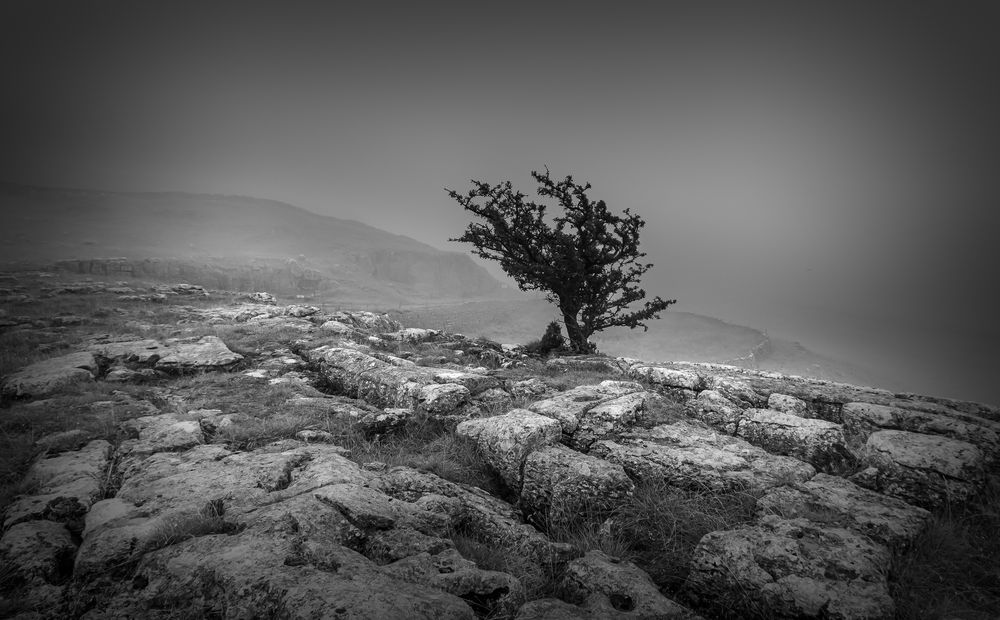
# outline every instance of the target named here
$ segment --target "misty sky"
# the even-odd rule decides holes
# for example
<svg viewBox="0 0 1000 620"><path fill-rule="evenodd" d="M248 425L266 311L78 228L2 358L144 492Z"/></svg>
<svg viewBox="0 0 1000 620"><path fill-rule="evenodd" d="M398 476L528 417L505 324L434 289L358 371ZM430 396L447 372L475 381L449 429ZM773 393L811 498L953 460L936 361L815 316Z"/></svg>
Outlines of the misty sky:
<svg viewBox="0 0 1000 620"><path fill-rule="evenodd" d="M995 255L1000 174L1000 2L813 3L709 2L601 3L65 2L5 0L0 6L0 64L4 87L0 120L0 181L115 190L170 190L247 195L282 200L325 214L355 219L447 249L466 250L446 239L460 235L468 219L442 188L467 189L469 178L512 182L533 194L530 170L543 168L593 183L592 195L619 209L628 207L648 220L641 242L655 266L645 282L648 292L680 300L675 309L703 313L790 336L814 348L909 377L910 390L946 375L963 386L937 390L974 398L994 393L1000 332L994 322L1000 262Z"/></svg>

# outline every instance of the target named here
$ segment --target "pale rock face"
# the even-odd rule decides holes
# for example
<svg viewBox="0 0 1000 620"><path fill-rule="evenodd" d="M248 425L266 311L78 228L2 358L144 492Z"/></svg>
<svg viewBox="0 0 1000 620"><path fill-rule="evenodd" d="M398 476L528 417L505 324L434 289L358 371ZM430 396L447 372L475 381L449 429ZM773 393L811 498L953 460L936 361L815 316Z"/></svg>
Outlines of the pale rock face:
<svg viewBox="0 0 1000 620"><path fill-rule="evenodd" d="M864 439L879 430L901 430L931 435L940 435L972 443L981 449L988 458L995 458L1000 452L1000 423L972 415L955 412L949 415L867 403L846 403L842 409L845 431L854 436Z"/></svg>
<svg viewBox="0 0 1000 620"><path fill-rule="evenodd" d="M93 382L99 366L91 352L76 352L34 363L7 377L2 383L2 394L12 397L23 397L28 396L37 397L49 395L73 384Z"/></svg>
<svg viewBox="0 0 1000 620"><path fill-rule="evenodd" d="M546 525L568 523L586 513L600 513L620 504L634 490L634 485L620 465L574 451L561 445L554 445L532 452L525 460L522 489L519 502L520 507L530 522Z"/></svg>
<svg viewBox="0 0 1000 620"><path fill-rule="evenodd" d="M407 342L426 342L434 339L441 333L437 330L420 328L405 328L395 332L383 334L383 337L390 340L397 340Z"/></svg>
<svg viewBox="0 0 1000 620"><path fill-rule="evenodd" d="M778 393L772 393L768 398L766 408L802 417L811 417L808 413L808 406L806 402L796 397Z"/></svg>
<svg viewBox="0 0 1000 620"><path fill-rule="evenodd" d="M960 502L969 499L982 487L986 463L983 453L971 443L945 437L893 430L881 430L870 435L866 443L863 464L868 467L851 478L856 483L925 508L933 508L950 501Z"/></svg>
<svg viewBox="0 0 1000 620"><path fill-rule="evenodd" d="M738 428L737 435L774 453L792 456L808 462L820 470L830 473L841 473L855 468L856 460L849 450L841 425L818 419L802 418L798 416L767 409L750 409L745 411Z"/></svg>
<svg viewBox="0 0 1000 620"><path fill-rule="evenodd" d="M536 378L529 379L513 382L508 389L512 397L537 397L546 395L552 393L554 390L542 381Z"/></svg>
<svg viewBox="0 0 1000 620"><path fill-rule="evenodd" d="M644 378L655 384L664 386L694 390L703 387L703 381L700 375L696 372L689 370L681 370L661 367L645 366L639 366L631 369L630 373L632 376Z"/></svg>
<svg viewBox="0 0 1000 620"><path fill-rule="evenodd" d="M449 549L433 555L426 552L404 558L383 567L384 573L409 583L424 584L434 589L465 598L475 598L490 600L494 603L493 608L499 611L513 612L524 598L524 588L519 580L506 573L479 569L474 562L463 558L455 549Z"/></svg>
<svg viewBox="0 0 1000 620"><path fill-rule="evenodd" d="M346 335L351 333L355 330L350 326L338 320L330 320L320 324L320 329L337 334L342 334Z"/></svg>
<svg viewBox="0 0 1000 620"><path fill-rule="evenodd" d="M37 488L33 494L16 498L5 511L4 528L8 528L17 523L35 519L46 519L68 524L77 530L82 528L84 516L100 495L102 481L109 462L111 446L107 441L97 440L89 443L78 451L64 452L57 456L36 461L27 472L24 482Z"/></svg>
<svg viewBox="0 0 1000 620"><path fill-rule="evenodd" d="M705 390L700 392L695 400L687 404L687 408L694 417L728 434L735 434L742 415L742 410L738 405L724 396L720 392L713 390Z"/></svg>
<svg viewBox="0 0 1000 620"><path fill-rule="evenodd" d="M198 419L182 419L176 414L163 414L136 418L125 422L122 427L135 438L124 440L119 450L122 454L132 458L143 457L159 452L183 450L204 443L204 435ZM214 413L208 413L206 417L214 415Z"/></svg>
<svg viewBox="0 0 1000 620"><path fill-rule="evenodd" d="M286 312L288 316L302 318L313 315L319 312L319 308L313 306L301 305L291 305L286 308Z"/></svg>
<svg viewBox="0 0 1000 620"><path fill-rule="evenodd" d="M252 301L256 303L267 304L272 305L277 303L277 300L274 295L266 292L254 292L247 296Z"/></svg>
<svg viewBox="0 0 1000 620"><path fill-rule="evenodd" d="M579 418L576 429L568 444L576 450L586 451L594 441L611 437L647 421L651 408L662 399L657 394L646 391L630 393L601 403L585 411Z"/></svg>
<svg viewBox="0 0 1000 620"><path fill-rule="evenodd" d="M102 613L114 617L141 617L166 604L180 616L197 617L214 606L239 617L279 617L302 620L329 616L336 609L345 617L473 620L475 616L470 607L459 597L420 583L413 583L394 577L360 554L337 543L335 538L314 531L303 535L281 528L278 521L269 533L250 529L235 535L202 536L145 555L137 567L128 591L115 598ZM219 594L207 601L203 593L215 590Z"/></svg>
<svg viewBox="0 0 1000 620"><path fill-rule="evenodd" d="M623 395L644 390L640 384L633 382L612 381L608 380L596 386L579 386L555 395L551 398L533 403L528 407L531 411L557 419L561 423L564 433L571 435L576 432L581 417L589 410L598 405Z"/></svg>
<svg viewBox="0 0 1000 620"><path fill-rule="evenodd" d="M525 460L530 453L538 449L558 442L561 435L561 426L557 420L522 409L517 409L500 416L470 420L460 423L456 429L456 434L474 439L485 460L496 470L507 485L514 489L520 489L522 481L522 470Z"/></svg>
<svg viewBox="0 0 1000 620"><path fill-rule="evenodd" d="M427 385L419 389L417 397L418 404L425 410L431 413L447 413L455 410L470 399L470 390L461 385L450 383L444 384L437 384Z"/></svg>
<svg viewBox="0 0 1000 620"><path fill-rule="evenodd" d="M597 441L591 447L590 453L622 466L631 477L644 481L661 481L675 487L698 490L709 489L720 492L745 489L758 492L791 482L804 482L815 475L815 469L811 465L790 457L771 454L745 441L685 422L678 422L628 434L618 441Z"/></svg>
<svg viewBox="0 0 1000 620"><path fill-rule="evenodd" d="M90 351L96 355L115 362L123 362L143 364L149 364L153 363L168 353L169 349L157 340L144 339L131 341L102 343L91 346Z"/></svg>
<svg viewBox="0 0 1000 620"><path fill-rule="evenodd" d="M480 374L470 372L454 371L441 371L433 375L436 382L444 384L449 383L462 385L468 389L471 395L475 396L489 389L497 388L499 383L496 378Z"/></svg>
<svg viewBox="0 0 1000 620"><path fill-rule="evenodd" d="M757 502L758 515L776 514L784 518L806 518L812 521L849 529L868 536L875 541L893 548L904 548L923 530L931 515L927 510L907 504L901 500L883 495L861 487L843 478L820 473L807 482L774 488Z"/></svg>
<svg viewBox="0 0 1000 620"><path fill-rule="evenodd" d="M695 551L685 589L696 601L725 607L762 604L774 618L819 618L844 620L859 618L892 618L894 605L886 582L891 556L887 548L849 530L815 523L805 519L787 520L768 514L758 524L733 530L713 532L703 537Z"/></svg>
<svg viewBox="0 0 1000 620"><path fill-rule="evenodd" d="M662 595L648 574L630 562L620 560L597 550L590 550L584 556L573 561L568 565L561 585L564 598L581 606L596 617L626 617L694 620L701 617L688 609Z"/></svg>
<svg viewBox="0 0 1000 620"><path fill-rule="evenodd" d="M155 366L157 370L183 371L221 369L232 365L243 359L242 355L233 352L216 336L206 336L193 343L180 343L170 346L171 352L157 361Z"/></svg>
<svg viewBox="0 0 1000 620"><path fill-rule="evenodd" d="M69 531L63 524L45 520L37 520L19 523L6 530L0 540L0 553L11 590L7 590L6 583L4 594L12 594L20 578L25 589L21 594L27 598L24 602L34 606L51 609L61 603L64 583L69 576L67 570L76 548Z"/></svg>
<svg viewBox="0 0 1000 620"><path fill-rule="evenodd" d="M754 388L749 382L739 379L723 376L713 375L706 382L708 388L718 392L727 399L737 403L744 403L744 406L755 407L759 406L765 402L763 398Z"/></svg>

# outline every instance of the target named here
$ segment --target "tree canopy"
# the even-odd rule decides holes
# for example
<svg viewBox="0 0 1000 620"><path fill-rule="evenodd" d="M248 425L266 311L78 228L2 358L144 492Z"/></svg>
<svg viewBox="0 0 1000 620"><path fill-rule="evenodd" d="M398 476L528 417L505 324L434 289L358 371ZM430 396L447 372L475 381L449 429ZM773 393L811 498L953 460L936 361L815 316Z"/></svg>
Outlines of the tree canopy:
<svg viewBox="0 0 1000 620"><path fill-rule="evenodd" d="M446 189L448 195L480 219L470 223L462 236L451 241L472 243L475 255L497 262L523 291L536 290L545 291L549 301L557 305L563 317L571 347L577 354L593 350L588 340L593 333L611 327L648 328L644 321L659 318L659 313L677 301L655 297L633 310L632 305L645 299L646 293L639 285L640 279L653 265L639 261L646 255L638 250L639 232L646 222L626 208L621 215L612 213L603 200L593 201L587 194L590 183L577 184L570 175L561 181L553 181L547 168L544 173L530 172L538 184L537 195L555 200L562 211L550 219L546 217L547 206L526 200L526 195L514 190L509 180L493 185L472 179L473 188L465 194Z"/></svg>

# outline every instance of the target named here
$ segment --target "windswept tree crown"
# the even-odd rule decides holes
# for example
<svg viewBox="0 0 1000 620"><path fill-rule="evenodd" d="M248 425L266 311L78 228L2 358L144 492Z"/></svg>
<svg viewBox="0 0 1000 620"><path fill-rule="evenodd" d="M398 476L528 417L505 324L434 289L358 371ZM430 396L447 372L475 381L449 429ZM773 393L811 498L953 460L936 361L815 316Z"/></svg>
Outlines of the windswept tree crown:
<svg viewBox="0 0 1000 620"><path fill-rule="evenodd" d="M634 310L628 308L646 297L646 292L638 284L642 276L653 265L638 261L646 255L638 250L639 232L646 222L626 208L620 216L611 212L603 200L593 201L586 194L592 185L575 183L570 175L558 182L552 180L547 168L543 174L532 170L531 175L539 183L537 195L555 199L562 211L549 220L546 216L547 206L526 200L526 195L513 189L509 180L495 185L473 180L473 188L463 195L453 190L445 191L463 207L481 219L470 223L462 236L451 240L473 244L475 254L485 259L497 261L505 272L514 279L522 290L541 290L560 308L573 350L580 353L592 350L587 340L594 332L616 326L648 328L643 321L659 317L659 312L676 302L656 297Z"/></svg>

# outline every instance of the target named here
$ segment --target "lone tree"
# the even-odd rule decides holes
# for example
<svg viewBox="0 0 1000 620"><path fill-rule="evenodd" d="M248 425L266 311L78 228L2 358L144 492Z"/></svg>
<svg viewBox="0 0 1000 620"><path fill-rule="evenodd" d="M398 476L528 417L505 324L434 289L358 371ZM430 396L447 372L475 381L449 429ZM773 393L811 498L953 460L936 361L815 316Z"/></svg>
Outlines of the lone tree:
<svg viewBox="0 0 1000 620"><path fill-rule="evenodd" d="M639 231L646 223L627 209L620 216L610 212L603 200L593 201L586 194L591 184L578 185L570 176L559 182L552 181L547 167L544 173L532 171L531 175L539 184L537 195L556 199L563 212L549 222L546 218L546 206L525 200L526 195L513 190L509 180L494 186L473 180L474 188L464 195L446 189L449 196L482 220L471 222L462 236L452 240L475 245L474 253L483 258L498 261L505 272L515 280L522 291L539 290L547 292L547 299L557 305L562 314L571 349L577 353L593 352L588 340L593 333L614 326L649 329L643 321L658 318L660 312L676 301L656 297L630 312L629 305L644 299L646 294L638 285L640 277L653 266L637 261L646 255L638 250Z"/></svg>

